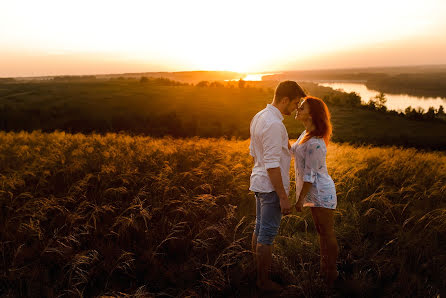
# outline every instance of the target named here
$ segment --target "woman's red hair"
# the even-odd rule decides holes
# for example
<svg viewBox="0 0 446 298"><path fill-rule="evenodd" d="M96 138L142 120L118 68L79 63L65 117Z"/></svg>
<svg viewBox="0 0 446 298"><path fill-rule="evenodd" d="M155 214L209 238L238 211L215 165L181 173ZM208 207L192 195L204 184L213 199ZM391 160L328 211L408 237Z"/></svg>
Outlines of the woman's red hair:
<svg viewBox="0 0 446 298"><path fill-rule="evenodd" d="M314 136L323 138L327 146L332 134L332 126L330 120L331 116L327 106L321 99L312 96L308 96L303 99L309 104L309 109L313 124L315 128L312 132L307 132L300 142L300 144L304 143L310 139Z"/></svg>

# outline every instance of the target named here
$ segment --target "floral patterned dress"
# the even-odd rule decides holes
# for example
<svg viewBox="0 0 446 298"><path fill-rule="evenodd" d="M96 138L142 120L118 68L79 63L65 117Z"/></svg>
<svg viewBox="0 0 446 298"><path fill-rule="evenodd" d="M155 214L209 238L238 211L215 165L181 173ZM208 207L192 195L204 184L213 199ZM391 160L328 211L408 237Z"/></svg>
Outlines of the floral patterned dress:
<svg viewBox="0 0 446 298"><path fill-rule="evenodd" d="M327 151L325 143L322 138L314 137L302 144L298 144L307 131L303 131L296 143L291 147L291 151L294 156L295 163L296 185L296 196L298 200L304 182L313 183L305 199L303 207L321 207L331 209L336 209L337 203L337 199L335 185L327 170L326 161L326 155Z"/></svg>

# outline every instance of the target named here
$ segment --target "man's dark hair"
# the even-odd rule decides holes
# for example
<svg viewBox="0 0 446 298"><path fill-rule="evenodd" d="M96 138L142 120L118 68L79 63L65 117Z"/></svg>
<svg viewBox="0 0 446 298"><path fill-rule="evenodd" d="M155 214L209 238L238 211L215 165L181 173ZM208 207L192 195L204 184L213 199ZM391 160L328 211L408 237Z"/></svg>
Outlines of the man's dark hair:
<svg viewBox="0 0 446 298"><path fill-rule="evenodd" d="M306 95L302 88L294 81L286 80L288 81L284 81L280 82L276 88L275 92L274 101L279 101L283 99L281 98L287 97L291 100L292 100L298 97L305 97Z"/></svg>

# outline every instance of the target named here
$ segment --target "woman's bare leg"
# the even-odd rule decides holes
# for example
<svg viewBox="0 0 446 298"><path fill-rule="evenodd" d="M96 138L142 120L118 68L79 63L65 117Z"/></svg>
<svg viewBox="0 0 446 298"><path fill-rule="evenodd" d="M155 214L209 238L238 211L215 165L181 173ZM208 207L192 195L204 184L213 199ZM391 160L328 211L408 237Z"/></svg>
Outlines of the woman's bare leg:
<svg viewBox="0 0 446 298"><path fill-rule="evenodd" d="M311 207L313 220L319 237L320 245L320 268L319 273L321 277L326 278L327 262L327 250L325 238L321 237L319 223L317 215L315 211L312 210L315 209Z"/></svg>
<svg viewBox="0 0 446 298"><path fill-rule="evenodd" d="M338 275L336 266L336 262L338 254L338 246L335 234L334 227L334 210L324 208L315 207L311 208L313 217L318 224L319 233L321 241L321 264L326 264L325 273L328 286L332 286L334 282ZM322 256L326 257L326 262L322 260Z"/></svg>

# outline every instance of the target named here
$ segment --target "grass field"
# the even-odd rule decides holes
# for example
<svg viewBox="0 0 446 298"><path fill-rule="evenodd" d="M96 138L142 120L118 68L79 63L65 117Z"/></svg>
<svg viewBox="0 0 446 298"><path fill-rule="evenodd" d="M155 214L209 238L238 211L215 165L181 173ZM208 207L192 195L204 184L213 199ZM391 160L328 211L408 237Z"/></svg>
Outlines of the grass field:
<svg viewBox="0 0 446 298"><path fill-rule="evenodd" d="M252 161L248 153L249 141L192 138L188 139L133 137L122 134L91 135L56 133L0 133L0 232L1 248L0 295L13 297L34 296L38 297L119 295L150 296L256 296L254 270L249 249L255 214L253 195L248 190ZM366 147L354 147L347 144L333 143L328 147L327 166L337 188L338 202L335 225L340 248L338 267L348 282L341 292L331 293L317 277L318 263L318 242L309 211L284 217L275 244L272 278L287 286L281 296L318 297L327 295L373 297L442 297L446 287L446 157L444 152L423 152L412 149Z"/></svg>

